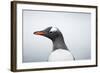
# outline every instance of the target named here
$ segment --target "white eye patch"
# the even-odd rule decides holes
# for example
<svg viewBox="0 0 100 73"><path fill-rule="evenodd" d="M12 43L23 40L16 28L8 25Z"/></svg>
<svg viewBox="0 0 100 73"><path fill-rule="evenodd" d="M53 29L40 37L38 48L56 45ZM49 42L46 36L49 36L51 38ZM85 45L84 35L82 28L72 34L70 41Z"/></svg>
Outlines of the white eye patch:
<svg viewBox="0 0 100 73"><path fill-rule="evenodd" d="M56 27L52 27L50 31L50 32L57 31L57 28Z"/></svg>

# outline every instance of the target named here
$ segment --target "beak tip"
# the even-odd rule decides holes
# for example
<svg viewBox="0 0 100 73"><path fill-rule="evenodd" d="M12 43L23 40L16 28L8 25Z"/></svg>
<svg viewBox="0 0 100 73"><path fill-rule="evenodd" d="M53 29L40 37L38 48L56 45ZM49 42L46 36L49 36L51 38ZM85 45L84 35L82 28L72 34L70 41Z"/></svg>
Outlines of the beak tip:
<svg viewBox="0 0 100 73"><path fill-rule="evenodd" d="M34 35L36 32L33 32Z"/></svg>
<svg viewBox="0 0 100 73"><path fill-rule="evenodd" d="M33 32L33 34L38 35L44 35L46 33L39 31L35 32Z"/></svg>
<svg viewBox="0 0 100 73"><path fill-rule="evenodd" d="M38 33L37 32L33 32L34 35L38 35Z"/></svg>

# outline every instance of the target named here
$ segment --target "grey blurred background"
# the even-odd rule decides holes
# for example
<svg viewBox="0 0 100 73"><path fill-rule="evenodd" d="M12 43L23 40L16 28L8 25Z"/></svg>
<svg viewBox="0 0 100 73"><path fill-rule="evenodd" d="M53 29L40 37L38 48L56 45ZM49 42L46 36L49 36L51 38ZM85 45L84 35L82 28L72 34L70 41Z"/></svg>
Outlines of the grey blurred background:
<svg viewBox="0 0 100 73"><path fill-rule="evenodd" d="M89 13L83 13L67 12L58 12L42 11L37 11L27 10L23 10L23 38L22 42L23 41L22 58L23 58L22 61L25 62L43 62L47 61L48 57L50 54L52 50L52 41L45 37L37 35L34 35L33 32L37 31L42 30L50 26L53 26L59 28L60 30L63 34L65 42L67 46L71 52L74 56L76 60L80 60L91 59L91 14Z"/></svg>

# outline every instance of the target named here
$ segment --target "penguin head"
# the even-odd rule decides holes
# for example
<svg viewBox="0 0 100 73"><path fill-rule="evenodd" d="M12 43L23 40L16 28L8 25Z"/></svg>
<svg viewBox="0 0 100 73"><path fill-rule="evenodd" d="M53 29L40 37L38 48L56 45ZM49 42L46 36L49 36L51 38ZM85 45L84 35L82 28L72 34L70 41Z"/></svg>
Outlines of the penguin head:
<svg viewBox="0 0 100 73"><path fill-rule="evenodd" d="M58 37L62 35L58 28L56 27L49 27L41 31L37 31L33 33L36 35L40 35L48 38L52 40L53 41Z"/></svg>

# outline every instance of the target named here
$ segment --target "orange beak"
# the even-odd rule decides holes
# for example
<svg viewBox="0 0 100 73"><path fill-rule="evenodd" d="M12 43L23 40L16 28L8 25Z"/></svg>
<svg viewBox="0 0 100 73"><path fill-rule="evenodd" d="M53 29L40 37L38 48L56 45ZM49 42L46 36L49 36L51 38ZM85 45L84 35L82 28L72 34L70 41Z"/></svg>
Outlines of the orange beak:
<svg viewBox="0 0 100 73"><path fill-rule="evenodd" d="M32 34L39 35L44 35L45 33L46 32L38 31L36 32L35 32Z"/></svg>

